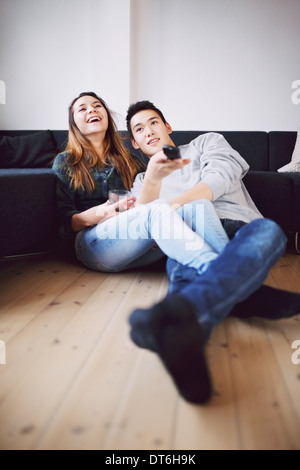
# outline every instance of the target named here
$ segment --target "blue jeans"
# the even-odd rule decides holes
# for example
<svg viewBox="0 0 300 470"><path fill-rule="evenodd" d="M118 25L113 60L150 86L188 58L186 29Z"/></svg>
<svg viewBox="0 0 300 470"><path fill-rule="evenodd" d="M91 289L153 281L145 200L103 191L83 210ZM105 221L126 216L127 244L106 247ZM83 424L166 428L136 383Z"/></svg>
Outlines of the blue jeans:
<svg viewBox="0 0 300 470"><path fill-rule="evenodd" d="M178 291L184 287L189 283L193 281L197 274L196 270L182 265L173 259L169 257L167 261L166 267L168 278L168 293L170 293ZM221 219L221 223L228 237L228 241L233 238L237 231L247 223L239 220L225 219ZM220 253L225 246L218 251Z"/></svg>
<svg viewBox="0 0 300 470"><path fill-rule="evenodd" d="M194 201L175 211L169 204L159 200L148 204L139 206L117 215L97 225L81 231L77 234L75 244L76 253L79 260L90 269L107 272L115 272L147 265L165 255L177 261L182 265L193 268L199 273L204 272L211 261L217 258L228 242L228 238L216 213L213 204L207 200ZM157 244L159 249L154 249Z"/></svg>
<svg viewBox="0 0 300 470"><path fill-rule="evenodd" d="M206 271L200 275L194 269L184 267L173 259L167 259L167 271L169 279L169 293L175 293L187 299L194 307L199 322L202 326L208 339L214 326L223 320L237 303L243 301L259 288L267 276L270 269L280 258L284 253L286 245L286 237L280 227L270 219L256 219L238 230L231 241L227 245L217 259L210 263Z"/></svg>

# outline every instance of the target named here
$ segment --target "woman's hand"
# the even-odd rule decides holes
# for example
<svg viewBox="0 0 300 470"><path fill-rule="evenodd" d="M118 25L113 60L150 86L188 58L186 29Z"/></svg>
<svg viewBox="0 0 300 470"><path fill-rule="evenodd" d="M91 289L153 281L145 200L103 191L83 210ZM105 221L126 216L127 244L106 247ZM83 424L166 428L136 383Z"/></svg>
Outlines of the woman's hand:
<svg viewBox="0 0 300 470"><path fill-rule="evenodd" d="M80 213L74 214L71 222L73 231L77 232L87 227L98 224L110 218L116 216L120 212L126 211L133 207L136 199L135 197L129 197L120 200L112 204L108 200L104 203L86 210Z"/></svg>
<svg viewBox="0 0 300 470"><path fill-rule="evenodd" d="M126 197L114 203L110 203L108 199L104 204L97 206L97 210L96 213L98 217L99 215L99 219L97 223L100 223L109 218L116 216L119 212L123 212L128 210L134 206L136 199L135 197Z"/></svg>
<svg viewBox="0 0 300 470"><path fill-rule="evenodd" d="M123 212L128 210L135 206L136 197L129 197L123 198L116 202L117 203L110 204L109 201L107 201L110 208L114 213Z"/></svg>

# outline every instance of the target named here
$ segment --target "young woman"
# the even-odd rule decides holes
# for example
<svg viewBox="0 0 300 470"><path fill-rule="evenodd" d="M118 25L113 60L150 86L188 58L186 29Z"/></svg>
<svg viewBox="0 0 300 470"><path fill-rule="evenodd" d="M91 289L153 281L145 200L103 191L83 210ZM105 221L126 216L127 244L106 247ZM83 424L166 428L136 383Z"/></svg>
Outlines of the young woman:
<svg viewBox="0 0 300 470"><path fill-rule="evenodd" d="M74 99L69 107L69 130L68 141L66 149L56 157L52 168L57 178L57 198L61 224L60 229L60 235L63 240L75 244L77 235L81 234L81 248L85 243L89 244L90 229L121 211L127 210L134 205L135 198L131 197L121 200L114 204L109 204L108 194L111 189L125 189L130 190L135 176L144 167L124 147L111 114L104 100L92 92L84 92ZM82 250L78 248L77 255Z"/></svg>
<svg viewBox="0 0 300 470"><path fill-rule="evenodd" d="M69 108L69 134L68 143L65 151L57 156L53 165L53 170L57 177L57 191L59 207L62 218L61 234L65 238L72 237L81 230L99 223L112 215L119 207L119 203L108 206L108 190L113 189L130 189L134 178L140 166L125 149L122 144L114 122L105 102L94 93L81 93L71 104ZM135 201L131 198L121 202L124 208L130 208Z"/></svg>

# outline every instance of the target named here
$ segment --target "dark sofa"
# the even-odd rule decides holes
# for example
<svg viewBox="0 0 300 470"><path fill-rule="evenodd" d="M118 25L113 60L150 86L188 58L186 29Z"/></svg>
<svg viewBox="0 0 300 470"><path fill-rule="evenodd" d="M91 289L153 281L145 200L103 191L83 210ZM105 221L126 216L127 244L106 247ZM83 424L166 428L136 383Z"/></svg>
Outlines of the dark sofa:
<svg viewBox="0 0 300 470"><path fill-rule="evenodd" d="M67 140L67 130L51 131L0 131L0 257L57 250L61 247L58 235L58 221L55 190L55 179L51 169L51 164L55 154L63 150ZM250 165L250 170L243 180L256 205L263 215L276 221L286 233L295 238L296 250L299 254L298 235L300 231L300 173L278 173L277 169L288 163L291 159L297 136L296 132L223 131L216 131L223 134L232 147L238 151ZM172 136L175 145L187 143L198 135L209 131L173 131ZM120 131L126 145L133 153L140 156L140 153L132 148L125 131Z"/></svg>

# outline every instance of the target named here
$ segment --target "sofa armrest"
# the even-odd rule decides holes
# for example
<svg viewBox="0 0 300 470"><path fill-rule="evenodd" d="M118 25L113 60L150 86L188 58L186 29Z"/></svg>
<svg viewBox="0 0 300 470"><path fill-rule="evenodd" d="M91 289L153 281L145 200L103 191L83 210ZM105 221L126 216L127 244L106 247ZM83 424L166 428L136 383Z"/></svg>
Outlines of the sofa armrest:
<svg viewBox="0 0 300 470"><path fill-rule="evenodd" d="M57 242L58 225L55 186L55 177L51 169L0 169L0 257L5 256L52 249Z"/></svg>
<svg viewBox="0 0 300 470"><path fill-rule="evenodd" d="M298 231L300 228L300 223L297 231L293 223L294 217L293 213L294 209L291 203L294 199L294 181L290 174L280 174L276 172L264 171L250 171L245 177L243 181L249 193L257 207L264 217L271 219L278 223L281 228L286 232Z"/></svg>

